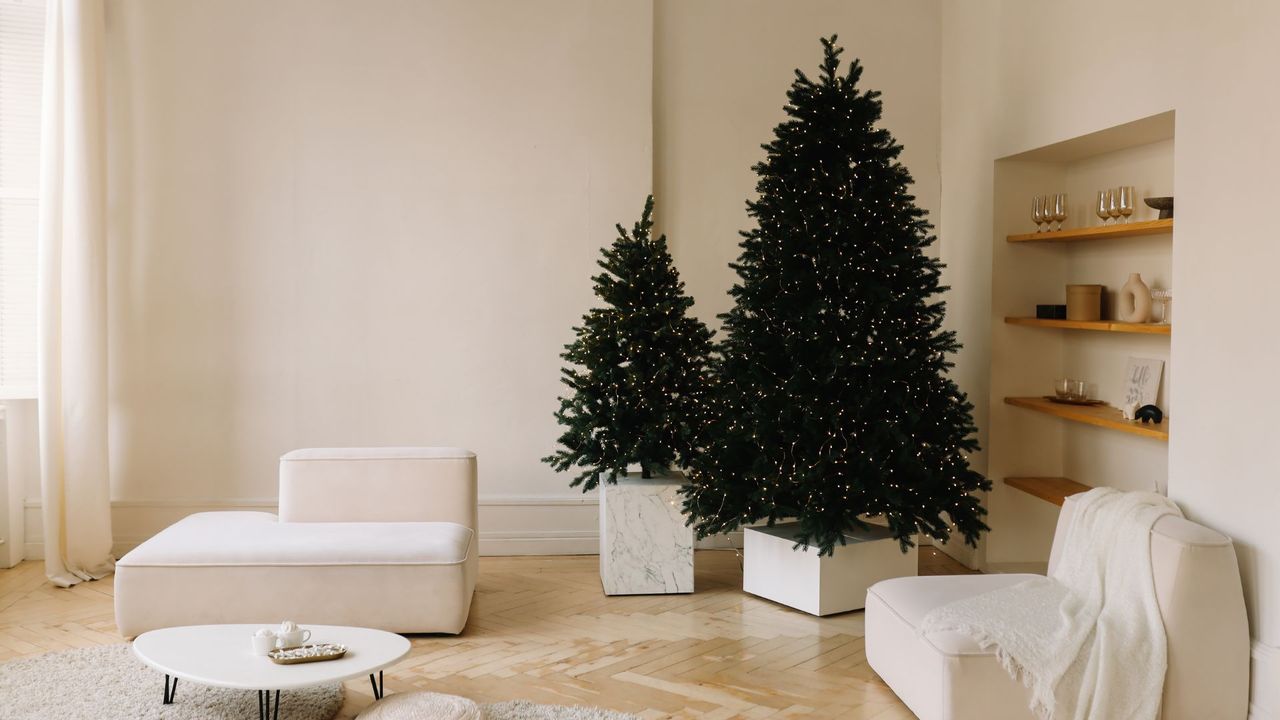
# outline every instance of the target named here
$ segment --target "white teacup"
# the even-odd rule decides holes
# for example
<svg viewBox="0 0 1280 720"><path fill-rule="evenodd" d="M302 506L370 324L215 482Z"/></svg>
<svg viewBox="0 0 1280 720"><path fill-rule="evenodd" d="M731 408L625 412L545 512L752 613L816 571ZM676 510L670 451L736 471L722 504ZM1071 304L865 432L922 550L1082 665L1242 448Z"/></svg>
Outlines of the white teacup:
<svg viewBox="0 0 1280 720"><path fill-rule="evenodd" d="M276 647L278 639L275 633L268 630L263 630L251 637L252 649L254 655L265 656Z"/></svg>
<svg viewBox="0 0 1280 720"><path fill-rule="evenodd" d="M279 632L276 636L278 640L278 647L283 649L299 647L307 642L311 636L311 631L306 629L299 629L289 632Z"/></svg>

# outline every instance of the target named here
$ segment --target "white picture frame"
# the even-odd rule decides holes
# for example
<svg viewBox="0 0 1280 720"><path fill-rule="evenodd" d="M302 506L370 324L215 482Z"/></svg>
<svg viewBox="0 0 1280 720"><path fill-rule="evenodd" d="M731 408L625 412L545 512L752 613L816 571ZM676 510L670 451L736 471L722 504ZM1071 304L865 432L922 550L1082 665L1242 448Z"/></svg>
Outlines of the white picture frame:
<svg viewBox="0 0 1280 720"><path fill-rule="evenodd" d="M1127 407L1135 404L1139 407L1156 403L1163 371L1164 361L1159 359L1129 356L1126 369L1121 407Z"/></svg>

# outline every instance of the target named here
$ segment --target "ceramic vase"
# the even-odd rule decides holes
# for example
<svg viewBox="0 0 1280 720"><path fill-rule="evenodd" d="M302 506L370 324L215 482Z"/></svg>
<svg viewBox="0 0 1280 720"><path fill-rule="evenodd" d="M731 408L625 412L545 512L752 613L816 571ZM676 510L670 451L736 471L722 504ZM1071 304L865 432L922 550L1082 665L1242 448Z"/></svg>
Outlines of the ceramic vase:
<svg viewBox="0 0 1280 720"><path fill-rule="evenodd" d="M1117 303L1117 316L1120 321L1131 323L1145 323L1150 321L1151 317L1152 298L1150 288L1141 280L1139 273L1132 273L1119 292Z"/></svg>

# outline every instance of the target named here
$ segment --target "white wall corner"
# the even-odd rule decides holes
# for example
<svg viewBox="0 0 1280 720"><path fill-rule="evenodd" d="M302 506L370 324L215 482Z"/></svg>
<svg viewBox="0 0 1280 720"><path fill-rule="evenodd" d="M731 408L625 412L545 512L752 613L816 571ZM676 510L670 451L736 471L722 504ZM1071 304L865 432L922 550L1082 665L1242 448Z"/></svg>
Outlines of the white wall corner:
<svg viewBox="0 0 1280 720"><path fill-rule="evenodd" d="M1273 720L1280 717L1280 649L1255 640L1252 644L1251 653L1251 680L1249 720Z"/></svg>

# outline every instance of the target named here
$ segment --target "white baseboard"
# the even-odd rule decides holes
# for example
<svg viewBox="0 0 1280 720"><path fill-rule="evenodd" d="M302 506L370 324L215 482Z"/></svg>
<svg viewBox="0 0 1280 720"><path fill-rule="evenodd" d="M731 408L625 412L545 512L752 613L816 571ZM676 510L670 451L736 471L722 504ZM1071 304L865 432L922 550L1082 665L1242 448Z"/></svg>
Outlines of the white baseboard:
<svg viewBox="0 0 1280 720"><path fill-rule="evenodd" d="M487 531L481 530L479 552L483 556L546 555L591 555L598 554L599 546L599 531L537 531L507 532Z"/></svg>
<svg viewBox="0 0 1280 720"><path fill-rule="evenodd" d="M494 495L481 497L478 502L480 515L480 554L489 556L510 555L570 555L598 553L598 497L594 494L559 496ZM169 525L194 512L232 510L276 512L276 498L192 498L188 499L124 499L112 501L112 519L115 536L114 551L118 557ZM24 501L25 523L24 552L26 559L43 559L41 500L35 498ZM742 548L741 533L699 540L697 548Z"/></svg>
<svg viewBox="0 0 1280 720"><path fill-rule="evenodd" d="M1251 690L1249 720L1274 720L1280 717L1280 648L1270 646L1255 640L1252 644L1251 653Z"/></svg>

